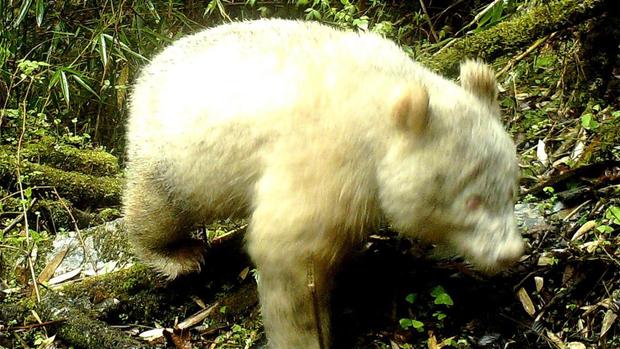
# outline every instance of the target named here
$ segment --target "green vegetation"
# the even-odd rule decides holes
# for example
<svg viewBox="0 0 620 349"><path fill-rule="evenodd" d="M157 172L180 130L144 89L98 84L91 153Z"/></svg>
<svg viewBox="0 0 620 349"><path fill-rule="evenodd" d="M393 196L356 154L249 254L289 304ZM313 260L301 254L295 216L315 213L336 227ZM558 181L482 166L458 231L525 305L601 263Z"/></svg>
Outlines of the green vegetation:
<svg viewBox="0 0 620 349"><path fill-rule="evenodd" d="M493 277L480 276L451 259L434 262L431 267L413 255L412 248L389 235L390 247L364 250L369 261L374 256L407 258L406 268L423 270L398 276L406 280L380 314L390 320L373 322L371 328L357 327L360 347L396 348L553 347L561 348L620 347L618 323L620 240L620 193L618 167L620 160L620 115L618 37L620 15L611 8L609 0L563 0L363 1L339 0L153 1L149 0L87 1L0 0L0 347L44 348L53 341L57 347L140 346L142 341L132 337L145 327L171 326L203 308L201 302L220 305L215 312L192 329L185 344L204 347L243 348L259 343L263 337L255 289L259 274L245 262L242 267L219 255L214 268L225 269L233 277L205 277L204 288L168 285L140 264L128 269L67 284L61 290L39 281L40 303L32 286L48 262L45 257L58 233L76 230L119 218L123 176L124 128L132 81L152 56L185 34L233 20L277 17L319 21L348 30L374 31L395 41L412 57L455 79L460 61L467 56L489 60L498 73L503 120L516 141L522 173L520 200L533 206L545 225L523 227L528 245L527 257L515 270ZM110 237L102 252L109 260L128 249L124 235ZM232 229L226 224L213 226L204 233L209 241ZM69 325L38 326L57 318L60 311ZM110 325L126 325L132 330L123 331ZM350 317L345 319L355 318L366 309L353 311ZM163 338L153 346L166 346ZM530 303L535 315L526 312Z"/></svg>

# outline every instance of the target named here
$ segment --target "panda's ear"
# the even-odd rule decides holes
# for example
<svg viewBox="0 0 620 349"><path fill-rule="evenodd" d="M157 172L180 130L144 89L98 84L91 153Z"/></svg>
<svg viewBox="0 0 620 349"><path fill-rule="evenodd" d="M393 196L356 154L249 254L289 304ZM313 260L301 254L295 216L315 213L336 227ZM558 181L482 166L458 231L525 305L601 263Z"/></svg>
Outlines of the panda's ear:
<svg viewBox="0 0 620 349"><path fill-rule="evenodd" d="M479 60L467 60L460 65L460 81L462 87L478 97L485 102L492 104L496 103L498 90L495 75L491 67Z"/></svg>
<svg viewBox="0 0 620 349"><path fill-rule="evenodd" d="M398 128L404 131L413 133L416 135L420 135L424 133L428 124L429 112L429 96L425 87L417 84L412 84L398 87L394 93L395 97L393 107L393 117Z"/></svg>

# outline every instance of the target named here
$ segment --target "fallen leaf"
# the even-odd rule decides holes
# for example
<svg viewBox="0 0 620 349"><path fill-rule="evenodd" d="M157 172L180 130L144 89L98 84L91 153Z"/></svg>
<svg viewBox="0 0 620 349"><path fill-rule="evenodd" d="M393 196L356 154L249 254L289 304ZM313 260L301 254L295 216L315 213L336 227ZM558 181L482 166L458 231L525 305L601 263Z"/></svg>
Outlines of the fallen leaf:
<svg viewBox="0 0 620 349"><path fill-rule="evenodd" d="M566 349L585 349L587 348L586 345L580 342L569 342L566 347L568 348Z"/></svg>
<svg viewBox="0 0 620 349"><path fill-rule="evenodd" d="M177 325L176 328L181 329L186 329L191 327L201 322L205 319L216 309L220 306L219 302L206 309L204 309L194 314Z"/></svg>
<svg viewBox="0 0 620 349"><path fill-rule="evenodd" d="M159 338L163 337L163 334L164 328L157 328L149 330L139 333L139 337L147 341L152 341Z"/></svg>
<svg viewBox="0 0 620 349"><path fill-rule="evenodd" d="M48 283L50 285L54 285L62 283L68 280L72 279L80 274L82 270L82 268L81 267L76 269L63 274L62 274L50 279Z"/></svg>
<svg viewBox="0 0 620 349"><path fill-rule="evenodd" d="M606 334L610 329L616 320L618 316L617 315L612 309L608 309L605 313L601 327L600 336L600 337L604 337Z"/></svg>
<svg viewBox="0 0 620 349"><path fill-rule="evenodd" d="M594 220L590 220L582 225L575 233L572 237L570 241L574 241L580 238L591 230L596 227L596 223Z"/></svg>
<svg viewBox="0 0 620 349"><path fill-rule="evenodd" d="M554 257L546 255L547 254L543 254L539 256L537 263L538 266L548 266L557 263L557 261Z"/></svg>
<svg viewBox="0 0 620 349"><path fill-rule="evenodd" d="M188 331L182 329L177 328L173 329L166 329L162 332L167 341L172 343L176 349L192 349L191 338Z"/></svg>
<svg viewBox="0 0 620 349"><path fill-rule="evenodd" d="M60 250L50 261L40 273L37 279L39 283L44 283L50 280L60 264L61 264L70 248L70 246L66 246Z"/></svg>
<svg viewBox="0 0 620 349"><path fill-rule="evenodd" d="M250 269L248 268L250 267L245 267L239 274L239 276L241 280L245 280L248 274Z"/></svg>
<svg viewBox="0 0 620 349"><path fill-rule="evenodd" d="M535 315L536 310L534 305L529 295L526 290L522 287L517 291L517 296L523 307L526 312L531 316Z"/></svg>
<svg viewBox="0 0 620 349"><path fill-rule="evenodd" d="M539 276L535 276L534 279L535 283L536 291L539 292L543 289L544 285L544 280L543 278Z"/></svg>
<svg viewBox="0 0 620 349"><path fill-rule="evenodd" d="M549 339L555 348L560 349L567 349L567 347L565 343L561 340L561 338L554 333L549 330L547 330L546 333L546 335Z"/></svg>
<svg viewBox="0 0 620 349"><path fill-rule="evenodd" d="M537 146L537 152L536 150L538 160L545 166L547 166L549 161L548 156L545 150L545 144L543 140L539 140Z"/></svg>

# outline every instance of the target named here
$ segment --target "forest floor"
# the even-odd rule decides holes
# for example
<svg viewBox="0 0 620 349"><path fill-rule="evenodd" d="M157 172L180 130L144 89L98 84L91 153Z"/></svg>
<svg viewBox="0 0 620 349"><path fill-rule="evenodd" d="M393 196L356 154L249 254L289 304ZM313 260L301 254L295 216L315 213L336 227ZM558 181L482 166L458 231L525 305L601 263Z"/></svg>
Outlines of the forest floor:
<svg viewBox="0 0 620 349"><path fill-rule="evenodd" d="M364 247L354 253L337 278L333 302L334 330L339 348L567 348L620 348L620 329L617 318L620 313L620 136L620 66L613 66L608 81L584 81L582 72L588 68L580 53L585 45L578 36L560 32L539 42L527 55L500 59L494 62L501 88L500 99L505 123L517 142L523 176L517 210L520 228L527 243L527 253L516 266L495 276L486 276L473 270L466 262L394 235L387 229L372 235ZM184 348L253 348L265 344L256 292L253 266L242 252L236 236L210 257L204 272L168 283L131 260L123 237L106 238L111 247L85 232L79 247L87 251L90 242L100 250L89 258L98 276L89 276L84 267L72 275L72 268L59 269L67 254L57 236L38 235L38 257L33 257L33 271L19 247L25 236L18 234L4 236L0 292L0 348L133 347L135 342L142 346ZM243 225L228 223L214 226L198 233L211 242L230 231L243 232ZM45 269L49 276L36 291L32 284L31 274L40 275ZM2 222L9 227L13 218Z"/></svg>

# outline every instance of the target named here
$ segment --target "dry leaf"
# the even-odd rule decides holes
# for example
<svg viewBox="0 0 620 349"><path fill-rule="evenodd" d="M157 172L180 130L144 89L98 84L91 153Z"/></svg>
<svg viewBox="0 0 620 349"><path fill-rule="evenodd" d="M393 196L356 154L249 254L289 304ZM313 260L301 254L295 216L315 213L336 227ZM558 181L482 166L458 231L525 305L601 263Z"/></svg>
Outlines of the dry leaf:
<svg viewBox="0 0 620 349"><path fill-rule="evenodd" d="M604 337L605 335L610 329L616 320L618 316L617 315L613 310L609 309L605 313L601 327L600 336L600 337Z"/></svg>
<svg viewBox="0 0 620 349"><path fill-rule="evenodd" d="M529 295L526 290L522 287L518 290L517 294L518 298L522 305L525 311L531 316L535 315L536 310L534 305Z"/></svg>
<svg viewBox="0 0 620 349"><path fill-rule="evenodd" d="M181 329L186 329L191 327L201 322L205 319L216 309L220 307L219 301L209 308L201 310L183 321L176 326L176 328Z"/></svg>
<svg viewBox="0 0 620 349"><path fill-rule="evenodd" d="M557 263L557 261L553 256L549 256L545 254L543 254L539 256L537 263L538 266L548 266Z"/></svg>
<svg viewBox="0 0 620 349"><path fill-rule="evenodd" d="M138 336L147 341L152 341L156 339L161 338L163 335L164 328L155 328L157 329L153 329L142 332Z"/></svg>
<svg viewBox="0 0 620 349"><path fill-rule="evenodd" d="M241 280L245 280L248 274L250 269L248 268L250 267L245 267L239 274L239 276Z"/></svg>
<svg viewBox="0 0 620 349"><path fill-rule="evenodd" d="M587 348L586 345L580 342L569 342L566 347L568 348L566 349L585 349Z"/></svg>
<svg viewBox="0 0 620 349"><path fill-rule="evenodd" d="M535 283L536 291L539 292L543 289L544 285L544 280L542 277L536 276L534 278Z"/></svg>
<svg viewBox="0 0 620 349"><path fill-rule="evenodd" d="M562 285L567 286L568 283L572 284L571 285L575 283L574 277L575 277L576 272L575 268L571 265L566 265L563 272L562 277Z"/></svg>
<svg viewBox="0 0 620 349"><path fill-rule="evenodd" d="M549 330L547 330L546 333L546 335L549 339L555 348L560 349L567 349L567 347L565 343L561 340L561 338L554 333Z"/></svg>
<svg viewBox="0 0 620 349"><path fill-rule="evenodd" d="M429 331L429 337L427 341L427 348L430 349L441 349L438 346L436 338L433 333Z"/></svg>
<svg viewBox="0 0 620 349"><path fill-rule="evenodd" d="M174 347L178 349L192 349L191 338L189 334L189 331L185 331L176 327L175 329L166 329L162 332L164 336L168 342L174 344Z"/></svg>
<svg viewBox="0 0 620 349"><path fill-rule="evenodd" d="M591 230L596 227L596 223L594 220L590 220L584 224L577 230L573 236L572 235L571 241L574 241L580 238Z"/></svg>
<svg viewBox="0 0 620 349"><path fill-rule="evenodd" d="M50 279L48 283L50 285L54 285L62 283L68 280L72 279L80 274L82 270L82 268L81 267L76 269L63 274L62 274Z"/></svg>
<svg viewBox="0 0 620 349"><path fill-rule="evenodd" d="M190 298L202 309L208 308L207 307L203 300L200 298L196 296L191 296Z"/></svg>
<svg viewBox="0 0 620 349"><path fill-rule="evenodd" d="M51 278L58 267L61 264L70 248L71 247L67 245L58 252L50 261L40 273L37 279L39 283L47 282Z"/></svg>
<svg viewBox="0 0 620 349"><path fill-rule="evenodd" d="M539 140L537 146L537 152L536 150L538 160L545 166L547 166L549 161L548 156L545 150L545 144L543 140Z"/></svg>

